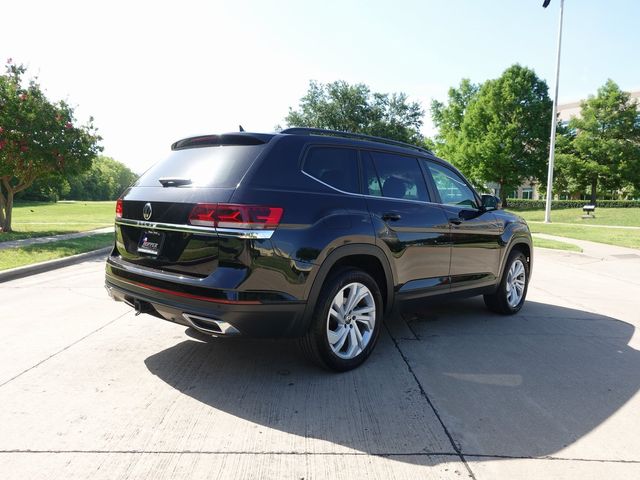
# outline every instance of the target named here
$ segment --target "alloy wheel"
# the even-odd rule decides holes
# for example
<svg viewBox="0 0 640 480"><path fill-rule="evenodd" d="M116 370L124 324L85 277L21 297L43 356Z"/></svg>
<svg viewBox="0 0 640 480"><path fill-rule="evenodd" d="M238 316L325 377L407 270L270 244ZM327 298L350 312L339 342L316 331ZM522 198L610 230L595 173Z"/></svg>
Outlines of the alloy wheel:
<svg viewBox="0 0 640 480"><path fill-rule="evenodd" d="M508 272L506 283L507 304L512 308L515 308L520 302L523 296L526 283L526 271L521 259L516 259L512 264Z"/></svg>
<svg viewBox="0 0 640 480"><path fill-rule="evenodd" d="M367 286L361 283L355 282L341 288L332 301L326 321L326 333L330 348L335 355L343 359L353 359L362 353L372 339L376 318L376 307L373 295Z"/></svg>

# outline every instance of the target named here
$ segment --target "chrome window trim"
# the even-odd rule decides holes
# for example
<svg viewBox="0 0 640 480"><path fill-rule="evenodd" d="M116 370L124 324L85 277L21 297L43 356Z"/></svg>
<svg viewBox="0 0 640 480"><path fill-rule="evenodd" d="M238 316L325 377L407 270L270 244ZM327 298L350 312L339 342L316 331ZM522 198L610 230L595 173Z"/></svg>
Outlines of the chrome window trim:
<svg viewBox="0 0 640 480"><path fill-rule="evenodd" d="M144 228L152 230L158 230L178 232L205 235L230 237L248 239L270 239L275 230L259 230L243 229L223 228L205 227L201 226L176 224L138 220L122 218L116 218L114 222L118 225L130 226L140 228Z"/></svg>
<svg viewBox="0 0 640 480"><path fill-rule="evenodd" d="M379 196L356 193L343 191L326 183L311 175L303 170L301 170L301 174L302 173L317 182L339 193L357 197L383 200L392 201L397 201L404 202L415 203L423 205L433 205L442 206L442 204L436 202L432 202L417 200L407 199L403 199L392 197Z"/></svg>

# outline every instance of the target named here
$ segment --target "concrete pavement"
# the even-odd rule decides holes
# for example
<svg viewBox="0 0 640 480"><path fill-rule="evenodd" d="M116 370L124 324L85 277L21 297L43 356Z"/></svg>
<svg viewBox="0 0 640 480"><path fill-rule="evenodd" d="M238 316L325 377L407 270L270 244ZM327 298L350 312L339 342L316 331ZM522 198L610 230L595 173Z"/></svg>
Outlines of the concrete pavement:
<svg viewBox="0 0 640 480"><path fill-rule="evenodd" d="M583 255L539 249L536 256L529 301L518 316L505 318L488 313L478 299L415 308L389 323L376 350L365 366L340 376L323 372L303 362L290 341L205 340L181 327L144 315L134 317L129 307L110 301L103 290L103 262L93 261L0 285L0 477L4 479L44 478L190 478L392 479L437 478L515 479L520 478L640 478L640 350L639 325L640 259L616 256L605 262Z"/></svg>

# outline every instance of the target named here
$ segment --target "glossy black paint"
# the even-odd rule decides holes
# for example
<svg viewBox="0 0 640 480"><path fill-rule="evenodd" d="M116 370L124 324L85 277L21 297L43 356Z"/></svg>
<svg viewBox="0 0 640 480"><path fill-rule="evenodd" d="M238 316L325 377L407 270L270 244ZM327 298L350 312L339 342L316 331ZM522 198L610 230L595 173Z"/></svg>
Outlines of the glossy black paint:
<svg viewBox="0 0 640 480"><path fill-rule="evenodd" d="M132 303L137 299L148 303L153 314L184 325L183 312L224 320L248 336L298 336L305 333L324 282L337 268L353 265L369 271L381 286L387 312L397 302L426 296L464 293L475 294L494 291L504 268L504 262L511 248L522 248L532 261L531 237L525 221L504 211L483 209L478 195L478 209L440 204L427 169L424 173L430 202L401 200L355 193L342 192L304 173L302 167L305 153L311 146L326 145L396 153L451 166L427 153L368 141L325 136L277 134L259 138L267 142L236 188L199 188L186 185L147 187L134 186L123 193L123 219L142 220L144 204L151 203L153 210L151 221L185 226L190 211L196 203L234 203L283 207L284 213L281 222L270 238L252 239L231 235L149 229L164 232L164 245L158 256L138 252L137 244L148 227L116 224L116 242L106 268L106 284L114 298Z"/></svg>
<svg viewBox="0 0 640 480"><path fill-rule="evenodd" d="M430 290L435 291L449 288L448 280L451 257L451 236L445 213L439 205L421 202L412 202L380 197L368 197L367 202L375 226L376 244L383 250L394 266L397 275L396 282L397 288L401 289L406 283L431 279L435 282L431 285ZM386 220L383 218L387 212L396 212L399 218Z"/></svg>
<svg viewBox="0 0 640 480"><path fill-rule="evenodd" d="M501 237L502 228L500 223L492 211L470 211L462 207L447 205L442 207L450 223L452 250L450 271L452 290L457 290L473 286L477 287L495 284L500 274Z"/></svg>

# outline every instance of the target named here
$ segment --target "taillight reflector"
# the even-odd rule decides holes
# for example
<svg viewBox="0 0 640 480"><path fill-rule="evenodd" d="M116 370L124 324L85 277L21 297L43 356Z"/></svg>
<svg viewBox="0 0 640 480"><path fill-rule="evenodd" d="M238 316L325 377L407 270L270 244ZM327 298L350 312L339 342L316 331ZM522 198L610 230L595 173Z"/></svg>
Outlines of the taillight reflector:
<svg viewBox="0 0 640 480"><path fill-rule="evenodd" d="M116 207L115 212L116 218L122 218L123 214L123 203L122 199L118 199L116 203Z"/></svg>
<svg viewBox="0 0 640 480"><path fill-rule="evenodd" d="M197 204L192 210L189 216L189 223L193 225L223 228L248 229L273 229L277 227L282 217L283 209L279 207L273 207L253 205L223 204Z"/></svg>

